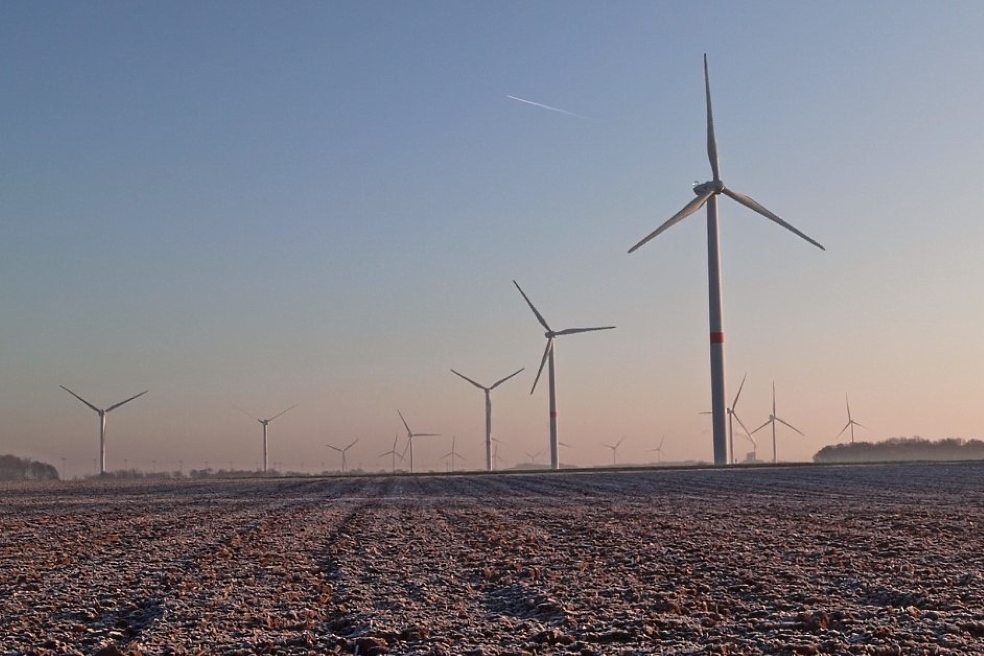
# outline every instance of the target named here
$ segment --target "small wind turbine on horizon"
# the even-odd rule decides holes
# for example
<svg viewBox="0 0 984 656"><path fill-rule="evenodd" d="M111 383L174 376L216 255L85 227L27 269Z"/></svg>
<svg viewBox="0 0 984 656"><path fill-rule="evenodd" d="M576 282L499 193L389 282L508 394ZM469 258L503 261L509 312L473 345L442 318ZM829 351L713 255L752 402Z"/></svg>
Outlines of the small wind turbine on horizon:
<svg viewBox="0 0 984 656"><path fill-rule="evenodd" d="M537 458L545 452L542 449L535 453L525 452L525 454L530 460L530 464L538 465Z"/></svg>
<svg viewBox="0 0 984 656"><path fill-rule="evenodd" d="M327 447L341 454L342 463L342 473L347 473L347 462L346 457L347 451L357 443L359 440L358 438L352 442L345 447L344 448L340 448L330 444L326 444Z"/></svg>
<svg viewBox="0 0 984 656"><path fill-rule="evenodd" d="M416 433L412 432L401 412L398 410L399 415L407 432L408 444L404 451L404 455L409 449L409 461L410 473L414 473L413 444L414 437L424 437L439 436L439 434L423 433Z"/></svg>
<svg viewBox="0 0 984 656"><path fill-rule="evenodd" d="M773 381L772 392L772 412L766 422L750 433L750 436L762 429L771 424L772 428L773 463L777 463L776 428L776 422L780 423L786 426L802 436L804 436L804 433L776 415L775 383Z"/></svg>
<svg viewBox="0 0 984 656"><path fill-rule="evenodd" d="M747 378L747 372L743 377L742 381L731 405L727 410L728 418L729 447L731 454L731 463L735 464L736 460L733 437L734 433L733 428L733 421L736 420L745 432L750 433L736 413L736 407L744 385Z"/></svg>
<svg viewBox="0 0 984 656"><path fill-rule="evenodd" d="M392 455L392 473L396 473L396 460L398 456L402 463L403 455L399 453L396 449L398 442L398 435L394 437L394 441L392 449L386 452L382 453L379 457L384 457L388 455Z"/></svg>
<svg viewBox="0 0 984 656"><path fill-rule="evenodd" d="M255 420L262 425L263 449L263 472L268 473L268 425L272 422L298 406L296 404L267 419L262 419L255 417L238 406L234 406L247 416Z"/></svg>
<svg viewBox="0 0 984 656"><path fill-rule="evenodd" d="M625 437L622 438L613 445L603 444L603 446L612 450L613 462L613 466L617 464L617 450L623 441L624 441Z"/></svg>
<svg viewBox="0 0 984 656"><path fill-rule="evenodd" d="M459 458L463 460L467 460L462 455L456 452L456 436L452 436L452 444L451 451L443 456L442 459L450 459L450 470L452 473L455 472L455 458Z"/></svg>
<svg viewBox="0 0 984 656"><path fill-rule="evenodd" d="M663 445L665 440L665 437L661 439L661 440L658 446L653 449L649 449L649 452L655 452L657 455L657 464L661 464L662 450Z"/></svg>
<svg viewBox="0 0 984 656"><path fill-rule="evenodd" d="M769 219L824 251L823 246L794 227L748 196L727 188L721 180L713 120L707 58L704 54L704 68L707 126L707 152L713 176L713 180L694 186L693 191L697 197L655 230L629 249L631 253L698 210L706 204L707 210L710 358L714 463L719 466L727 464L726 409L723 311L722 304L717 196L722 193L749 209Z"/></svg>
<svg viewBox="0 0 984 656"><path fill-rule="evenodd" d="M106 417L108 413L137 398L146 394L149 390L140 393L125 400L112 405L104 409L99 408L75 393L63 385L58 386L73 396L91 409L99 415L100 429L100 441L99 476L105 475L105 464L106 460L105 443Z"/></svg>
<svg viewBox="0 0 984 656"><path fill-rule="evenodd" d="M452 369L450 371L485 392L485 402L486 418L485 422L486 428L486 455L487 471L492 471L493 462L492 453L492 425L491 420L492 414L491 391L501 384L522 372L523 368L499 380L492 385L487 387Z"/></svg>
<svg viewBox="0 0 984 656"><path fill-rule="evenodd" d="M554 344L556 336L613 329L616 326L610 326L586 328L571 328L558 331L553 331L516 281L513 279L514 284L524 298L540 324L544 328L547 342L539 368L530 393L532 395L545 366L549 361L548 372L549 402L550 436L550 467L555 470L559 469L559 458L557 424L555 373L554 358Z"/></svg>
<svg viewBox="0 0 984 656"><path fill-rule="evenodd" d="M847 423L837 436L838 439L850 427L851 443L855 443L854 427L856 426L867 429L865 426L853 420L849 403L849 399L846 393L845 396L847 407L848 422Z"/></svg>

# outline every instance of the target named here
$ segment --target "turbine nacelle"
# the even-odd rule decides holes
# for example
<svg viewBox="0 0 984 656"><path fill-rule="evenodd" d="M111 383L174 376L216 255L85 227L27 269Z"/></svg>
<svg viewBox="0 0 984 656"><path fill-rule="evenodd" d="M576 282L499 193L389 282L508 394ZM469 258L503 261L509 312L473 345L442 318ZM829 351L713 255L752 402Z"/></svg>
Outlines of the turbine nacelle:
<svg viewBox="0 0 984 656"><path fill-rule="evenodd" d="M693 191L697 197L713 194L718 194L722 193L725 187L722 181L718 180L714 180L703 183L694 185Z"/></svg>

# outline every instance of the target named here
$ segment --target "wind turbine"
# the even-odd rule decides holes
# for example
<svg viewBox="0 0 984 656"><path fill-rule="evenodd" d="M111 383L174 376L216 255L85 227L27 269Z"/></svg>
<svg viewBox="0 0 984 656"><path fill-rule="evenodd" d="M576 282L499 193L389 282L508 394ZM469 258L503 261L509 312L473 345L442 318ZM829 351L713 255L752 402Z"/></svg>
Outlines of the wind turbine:
<svg viewBox="0 0 984 656"><path fill-rule="evenodd" d="M402 462L403 456L396 449L399 437L395 436L393 445L392 449L379 455L380 457L384 457L388 455L392 455L392 471L395 475L396 467L396 458L399 456Z"/></svg>
<svg viewBox="0 0 984 656"><path fill-rule="evenodd" d="M625 437L624 436L614 445L603 444L603 446L612 450L613 460L613 467L616 463L617 449L619 448L620 444L624 441Z"/></svg>
<svg viewBox="0 0 984 656"><path fill-rule="evenodd" d="M241 408L236 407L242 412L262 425L263 441L263 471L265 474L268 470L268 433L267 429L269 424L274 420L285 414L298 406L294 405L267 419L262 419L255 417Z"/></svg>
<svg viewBox="0 0 984 656"><path fill-rule="evenodd" d="M538 464L536 461L538 457L544 453L544 450L541 450L535 453L525 452L525 454L530 460L530 464L534 465Z"/></svg>
<svg viewBox="0 0 984 656"><path fill-rule="evenodd" d="M722 193L744 206L774 222L821 249L825 250L821 244L806 235L749 197L726 187L721 180L720 175L712 112L707 58L705 53L704 66L707 124L707 150L713 177L711 181L694 186L693 191L697 197L646 237L629 249L631 253L702 207L706 204L707 209L709 308L711 390L713 430L713 448L715 465L727 465L725 372L724 355L724 339L717 202L717 196Z"/></svg>
<svg viewBox="0 0 984 656"><path fill-rule="evenodd" d="M451 472L455 472L455 457L463 459L461 460L466 460L463 455L456 453L455 446L456 438L454 435L452 439L452 444L451 451L443 456L442 459L446 459L450 458L450 468Z"/></svg>
<svg viewBox="0 0 984 656"><path fill-rule="evenodd" d="M414 473L413 448L413 441L415 437L439 436L439 434L423 433L413 433L407 423L401 412L398 409L398 413L406 429L407 433L408 444L404 452L405 454L408 449L409 451L409 459L410 473Z"/></svg>
<svg viewBox="0 0 984 656"><path fill-rule="evenodd" d="M98 414L100 423L100 444L99 475L102 476L105 472L105 463L106 459L105 452L105 441L106 415L115 409L147 393L149 390L143 392L118 403L112 405L104 409L100 409L93 404L78 395L63 385L59 386Z"/></svg>
<svg viewBox="0 0 984 656"><path fill-rule="evenodd" d="M514 284L524 298L540 324L545 329L546 345L538 372L531 389L532 396L545 365L549 361L548 373L549 401L551 469L559 470L559 462L557 424L554 349L555 337L564 335L612 329L616 328L612 326L585 328L570 328L554 332L515 280Z"/></svg>
<svg viewBox="0 0 984 656"><path fill-rule="evenodd" d="M450 371L478 388L484 391L485 397L486 421L486 450L487 470L492 472L492 432L491 415L492 417L491 391L504 382L522 372L524 368L521 369L499 380L492 385L487 387L482 385L468 377L452 369Z"/></svg>
<svg viewBox="0 0 984 656"><path fill-rule="evenodd" d="M735 456L733 436L733 420L737 420L742 429L747 433L749 432L736 412L736 407L741 393L747 377L747 372L743 377L742 381L731 405L731 407L727 408L728 420L729 446L731 454L731 464L735 464L736 460Z"/></svg>
<svg viewBox="0 0 984 656"><path fill-rule="evenodd" d="M782 419L776 415L775 386L773 381L772 406L772 413L764 424L752 431L750 435L755 433L771 424L772 428L773 458L773 462L777 463L776 436L776 422L781 423L801 435L805 435L801 431Z"/></svg>
<svg viewBox="0 0 984 656"><path fill-rule="evenodd" d="M842 430L837 436L838 439L849 427L851 432L851 443L855 443L854 426L858 426L867 430L865 426L853 420L851 413L848 397L846 393L845 396L847 403L847 408L848 422Z"/></svg>
<svg viewBox="0 0 984 656"><path fill-rule="evenodd" d="M650 452L656 452L657 456L657 460L658 464L661 464L662 448L663 444L665 440L665 437L661 439L661 440L658 446L653 449L649 449Z"/></svg>
<svg viewBox="0 0 984 656"><path fill-rule="evenodd" d="M344 474L347 470L346 455L347 451L359 441L358 437L357 439L352 442L343 448L339 448L335 446L330 444L326 444L327 447L335 451L340 453L342 457L342 471Z"/></svg>

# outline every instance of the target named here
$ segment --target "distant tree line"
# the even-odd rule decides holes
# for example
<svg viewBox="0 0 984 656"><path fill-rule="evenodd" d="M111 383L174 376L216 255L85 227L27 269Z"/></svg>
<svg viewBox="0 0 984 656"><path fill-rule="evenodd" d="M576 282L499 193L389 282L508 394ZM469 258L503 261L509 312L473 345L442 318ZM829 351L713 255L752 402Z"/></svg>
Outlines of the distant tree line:
<svg viewBox="0 0 984 656"><path fill-rule="evenodd" d="M32 481L53 480L59 480L59 474L56 468L49 464L28 459L24 459L11 455L2 455L0 459L0 480L10 481L15 480L28 480Z"/></svg>
<svg viewBox="0 0 984 656"><path fill-rule="evenodd" d="M832 445L825 447L815 454L814 461L820 463L890 462L905 461L925 461L984 460L984 441L977 439L965 440L961 438L945 438L933 441L917 436L913 437L894 437L882 442L861 442Z"/></svg>

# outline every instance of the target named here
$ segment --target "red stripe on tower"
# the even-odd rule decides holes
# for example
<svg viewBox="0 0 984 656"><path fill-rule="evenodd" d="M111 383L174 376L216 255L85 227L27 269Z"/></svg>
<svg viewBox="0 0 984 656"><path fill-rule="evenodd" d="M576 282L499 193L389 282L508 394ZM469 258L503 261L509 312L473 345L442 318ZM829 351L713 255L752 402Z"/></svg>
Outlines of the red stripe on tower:
<svg viewBox="0 0 984 656"><path fill-rule="evenodd" d="M713 344L723 344L725 340L723 332L710 332L710 342Z"/></svg>

